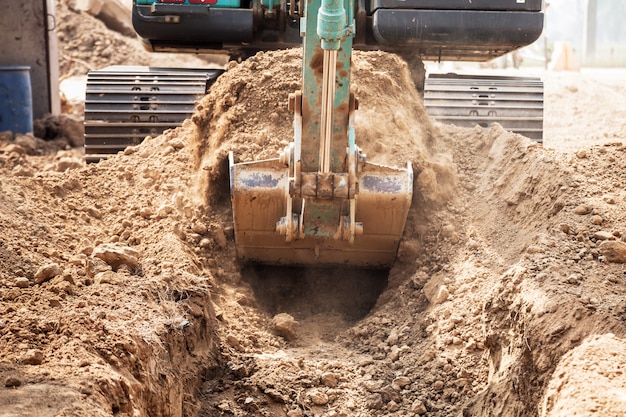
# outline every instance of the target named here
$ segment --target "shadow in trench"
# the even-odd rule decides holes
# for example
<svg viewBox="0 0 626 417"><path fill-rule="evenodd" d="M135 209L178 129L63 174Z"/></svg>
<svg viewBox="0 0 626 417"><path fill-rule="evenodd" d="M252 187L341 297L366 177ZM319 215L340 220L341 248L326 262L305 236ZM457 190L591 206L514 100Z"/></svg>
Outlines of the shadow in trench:
<svg viewBox="0 0 626 417"><path fill-rule="evenodd" d="M260 305L270 314L287 313L300 320L316 314L329 313L339 314L349 321L355 321L368 314L387 284L389 270L352 269L348 268L317 268L287 267L248 265L242 271L242 278L250 284Z"/></svg>

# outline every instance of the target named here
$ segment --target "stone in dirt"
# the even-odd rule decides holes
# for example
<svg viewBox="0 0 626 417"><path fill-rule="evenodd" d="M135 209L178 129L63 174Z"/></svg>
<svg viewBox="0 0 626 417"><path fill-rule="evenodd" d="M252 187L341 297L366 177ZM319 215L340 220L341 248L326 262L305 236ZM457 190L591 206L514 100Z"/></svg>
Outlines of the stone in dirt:
<svg viewBox="0 0 626 417"><path fill-rule="evenodd" d="M22 385L22 381L18 378L11 376L5 380L5 387L9 388L12 387L17 387L21 385Z"/></svg>
<svg viewBox="0 0 626 417"><path fill-rule="evenodd" d="M601 253L607 261L615 263L626 263L626 243L618 241L605 241L601 243L599 248Z"/></svg>
<svg viewBox="0 0 626 417"><path fill-rule="evenodd" d="M43 362L44 356L42 351L38 349L30 349L23 355L21 361L23 364L30 365L39 365Z"/></svg>
<svg viewBox="0 0 626 417"><path fill-rule="evenodd" d="M294 318L294 317L286 313L281 313L274 316L272 320L272 327L275 333L287 340L294 340L297 336L297 331L299 324Z"/></svg>
<svg viewBox="0 0 626 417"><path fill-rule="evenodd" d="M50 264L40 267L35 274L34 279L35 284L40 284L53 278L58 275L60 275L63 271L61 267L57 264Z"/></svg>
<svg viewBox="0 0 626 417"><path fill-rule="evenodd" d="M115 270L117 270L121 265L125 265L131 270L137 267L138 265L139 252L125 245L113 244L101 244L94 248L92 255L103 260Z"/></svg>
<svg viewBox="0 0 626 417"><path fill-rule="evenodd" d="M432 277L424 286L423 290L424 294L430 303L435 305L440 304L447 300L449 296L449 290L440 277Z"/></svg>
<svg viewBox="0 0 626 417"><path fill-rule="evenodd" d="M15 286L19 288L27 288L30 286L30 282L27 278L23 277L17 277L15 280Z"/></svg>

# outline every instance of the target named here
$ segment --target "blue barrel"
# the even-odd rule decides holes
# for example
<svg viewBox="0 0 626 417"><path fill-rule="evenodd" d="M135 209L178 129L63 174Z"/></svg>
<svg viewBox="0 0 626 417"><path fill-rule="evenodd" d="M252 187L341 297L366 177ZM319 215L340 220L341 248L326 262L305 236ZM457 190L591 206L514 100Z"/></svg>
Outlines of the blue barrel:
<svg viewBox="0 0 626 417"><path fill-rule="evenodd" d="M16 66L14 67L0 67L0 131L10 131L21 134L33 132L33 122L32 99L30 77L30 67L24 66Z"/></svg>

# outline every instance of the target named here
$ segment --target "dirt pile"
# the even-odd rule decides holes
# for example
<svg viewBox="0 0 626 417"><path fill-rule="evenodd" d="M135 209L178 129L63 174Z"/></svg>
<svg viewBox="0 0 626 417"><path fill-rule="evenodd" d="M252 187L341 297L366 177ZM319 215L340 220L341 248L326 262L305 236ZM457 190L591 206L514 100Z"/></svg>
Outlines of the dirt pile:
<svg viewBox="0 0 626 417"><path fill-rule="evenodd" d="M0 405L18 415L40 415L44 406L49 415L399 415L557 415L572 404L581 365L573 348L606 342L608 352L623 339L625 281L619 258L625 224L621 215L626 195L621 183L625 147L619 144L562 155L497 127L469 129L429 125L420 106L405 107L406 95L380 95L377 89L409 91L405 65L394 57L379 53L358 54L354 59L364 115L357 126L369 154L411 159L417 172L416 193L398 262L383 280L352 271L307 273L293 269L283 274L239 267L234 254L227 188L209 189L198 180L214 171L215 185L222 181L225 150L235 149L241 158L268 156L289 140L291 123L283 97L299 82L298 51L270 52L231 68L184 126L99 164L64 172L38 171L24 177L17 168L2 173L1 341L4 388L0 392ZM618 372L597 370L614 389L595 392L587 410L603 407L623 413L624 405L618 394L624 388ZM287 339L274 333L273 315L286 312L295 318ZM372 129L367 113L375 109L385 122L387 141ZM373 85L362 75L382 61L388 63ZM358 315L340 305L365 292ZM604 350L585 350L589 362L602 368ZM209 198L199 203L194 190L201 188ZM27 154L21 163L27 168L37 159ZM260 73L266 84L257 87Z"/></svg>
<svg viewBox="0 0 626 417"><path fill-rule="evenodd" d="M197 163L208 175L213 184L212 190L228 182L225 161L229 151L233 151L237 162L276 158L281 150L293 140L293 116L287 109L288 95L301 87L301 49L292 50L260 53L240 64L231 61L229 71L218 79L211 92L199 105L193 120L199 127L197 142ZM397 56L381 52L362 53L357 51L354 55L353 83L360 102L355 123L355 136L359 138L358 144L364 151L369 161L403 167L409 160L418 174L417 186L430 188L422 195L439 202L452 192L453 180L453 166L450 159L433 138L432 127L417 93L413 87L406 64ZM410 104L399 107L400 100ZM379 123L385 119L389 123Z"/></svg>
<svg viewBox="0 0 626 417"><path fill-rule="evenodd" d="M96 165L70 164L77 158L72 149L55 149L49 156L40 140L6 138L0 145L0 405L1 416L419 416L623 416L626 410L622 352L625 338L626 191L622 181L626 164L622 119L604 120L593 128L572 126L573 134L593 130L588 143L601 139L603 146L578 146L574 154L552 150L573 137L559 134L558 123L592 122L577 116L547 121L546 147L497 127L464 129L430 123L414 92L404 63L392 55L376 52L355 54L354 61L358 99L357 140L371 160L399 165L411 160L416 174L414 199L396 266L381 275L363 271L250 268L237 264L233 239L225 154L233 149L240 161L271 157L292 139L291 117L286 108L287 95L300 86L299 50L263 53L241 64L232 63L198 107L198 113L184 125ZM568 83L548 91L547 103L568 100ZM68 16L65 42L73 41L72 28L81 24ZM82 64L68 59L64 65L68 74ZM593 81L578 83L582 92L593 90ZM88 51L75 44L65 50Z"/></svg>

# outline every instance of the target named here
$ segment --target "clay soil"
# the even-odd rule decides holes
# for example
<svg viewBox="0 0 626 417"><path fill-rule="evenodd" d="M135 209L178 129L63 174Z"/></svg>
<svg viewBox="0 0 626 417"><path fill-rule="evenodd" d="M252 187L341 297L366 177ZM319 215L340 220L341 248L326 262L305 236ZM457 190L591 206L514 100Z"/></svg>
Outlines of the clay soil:
<svg viewBox="0 0 626 417"><path fill-rule="evenodd" d="M353 76L360 104L356 121L356 138L370 161L402 166L409 160L415 172L413 201L396 263L389 271L255 267L238 262L233 235L226 156L232 149L238 162L271 157L292 140L292 120L285 101L300 84L300 50L264 52L241 63L232 62L185 124L97 164L84 165L70 115L41 122L38 136L3 134L0 143L0 416L117 416L142 417L275 416L303 417L376 416L626 416L626 186L626 88L624 71L606 70L542 74L546 87L545 139L542 145L497 126L466 128L437 124L428 118L403 60L383 52L355 53ZM62 1L57 3L64 75L77 75L101 64L102 54L91 54L95 40L123 44L111 48L111 59L134 65L152 62L135 40L111 32L90 16L74 12Z"/></svg>

